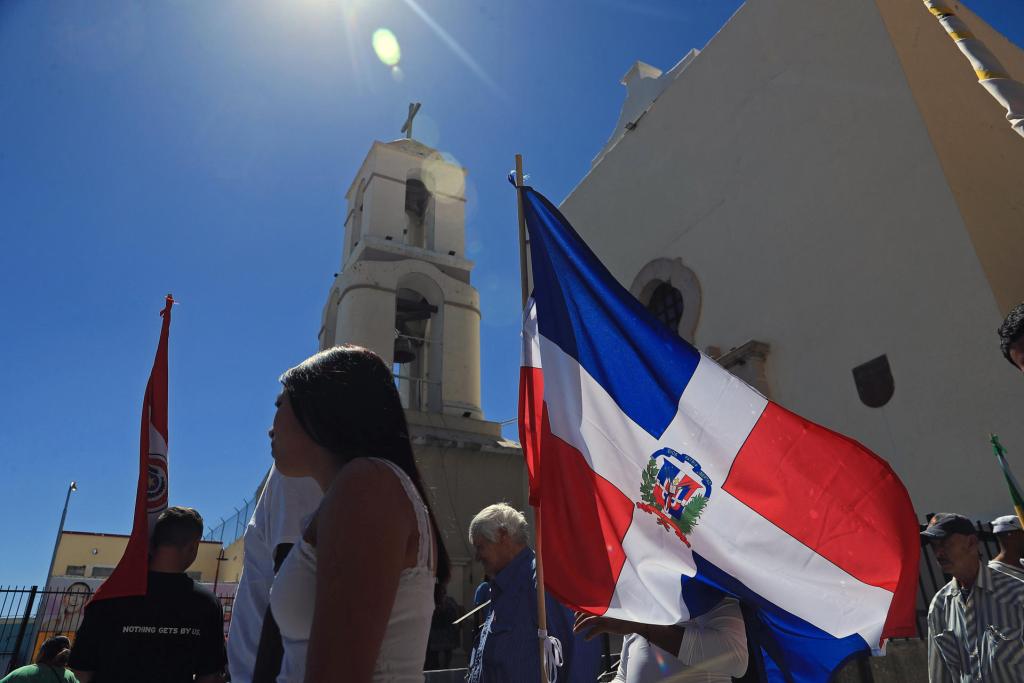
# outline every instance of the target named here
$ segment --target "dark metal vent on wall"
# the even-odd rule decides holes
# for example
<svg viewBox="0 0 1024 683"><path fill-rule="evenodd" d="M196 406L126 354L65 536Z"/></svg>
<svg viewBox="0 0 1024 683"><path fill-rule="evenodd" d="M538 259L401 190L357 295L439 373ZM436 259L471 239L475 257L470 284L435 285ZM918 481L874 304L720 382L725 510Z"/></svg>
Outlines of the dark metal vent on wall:
<svg viewBox="0 0 1024 683"><path fill-rule="evenodd" d="M859 398L867 407L878 408L887 404L894 394L894 381L887 357L885 354L853 368L852 372Z"/></svg>

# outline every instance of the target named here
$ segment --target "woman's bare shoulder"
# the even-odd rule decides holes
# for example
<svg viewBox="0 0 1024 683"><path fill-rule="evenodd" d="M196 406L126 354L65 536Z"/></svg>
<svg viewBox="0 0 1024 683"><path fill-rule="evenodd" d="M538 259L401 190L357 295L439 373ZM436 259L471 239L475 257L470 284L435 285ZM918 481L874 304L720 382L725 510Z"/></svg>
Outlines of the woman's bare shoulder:
<svg viewBox="0 0 1024 683"><path fill-rule="evenodd" d="M390 507L405 496L402 485L397 476L385 462L371 458L358 458L349 462L342 468L325 494L323 509L324 516L335 517L349 513L357 509L370 510Z"/></svg>

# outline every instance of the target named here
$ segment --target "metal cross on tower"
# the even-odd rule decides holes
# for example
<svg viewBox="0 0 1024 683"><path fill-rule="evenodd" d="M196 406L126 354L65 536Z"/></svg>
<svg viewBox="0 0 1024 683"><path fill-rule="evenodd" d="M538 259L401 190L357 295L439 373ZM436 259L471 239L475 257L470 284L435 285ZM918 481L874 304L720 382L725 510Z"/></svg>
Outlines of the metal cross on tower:
<svg viewBox="0 0 1024 683"><path fill-rule="evenodd" d="M421 103L418 102L414 103L410 103L408 116L400 131L404 133L407 140L412 138L413 120L421 107Z"/></svg>

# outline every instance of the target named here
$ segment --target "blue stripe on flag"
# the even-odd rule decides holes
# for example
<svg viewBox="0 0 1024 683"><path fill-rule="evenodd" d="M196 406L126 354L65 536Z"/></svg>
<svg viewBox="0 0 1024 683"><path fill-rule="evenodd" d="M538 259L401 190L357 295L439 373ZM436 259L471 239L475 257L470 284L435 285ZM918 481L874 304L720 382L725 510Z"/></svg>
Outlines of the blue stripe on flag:
<svg viewBox="0 0 1024 683"><path fill-rule="evenodd" d="M531 187L522 187L523 208L531 240L531 262L539 332L576 360L605 390L623 412L655 438L659 438L676 415L679 399L699 363L699 353L645 310L609 273L557 209Z"/></svg>
<svg viewBox="0 0 1024 683"><path fill-rule="evenodd" d="M856 634L841 638L836 638L769 601L696 553L692 553L696 568L696 577L682 576L682 597L692 617L704 614L718 603L723 593L736 597L746 606L757 610L743 610L748 636L761 648L767 680L773 683L819 683L826 680L853 655L868 652L869 648L863 638Z"/></svg>

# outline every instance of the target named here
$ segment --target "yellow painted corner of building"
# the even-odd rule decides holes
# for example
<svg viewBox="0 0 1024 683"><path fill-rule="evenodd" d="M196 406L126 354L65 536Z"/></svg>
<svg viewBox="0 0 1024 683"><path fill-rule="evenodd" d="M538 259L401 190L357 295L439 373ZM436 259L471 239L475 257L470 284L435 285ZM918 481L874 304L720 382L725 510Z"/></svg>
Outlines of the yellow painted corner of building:
<svg viewBox="0 0 1024 683"><path fill-rule="evenodd" d="M127 545L128 535L90 532L64 531L61 536L56 555L51 580L58 577L80 577L88 579L103 579L109 576L121 558ZM187 570L193 577L202 582L210 582L229 581L218 575L218 567L221 550L221 544L215 541L201 541L196 562ZM230 581L238 581L236 577Z"/></svg>

